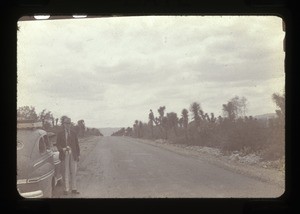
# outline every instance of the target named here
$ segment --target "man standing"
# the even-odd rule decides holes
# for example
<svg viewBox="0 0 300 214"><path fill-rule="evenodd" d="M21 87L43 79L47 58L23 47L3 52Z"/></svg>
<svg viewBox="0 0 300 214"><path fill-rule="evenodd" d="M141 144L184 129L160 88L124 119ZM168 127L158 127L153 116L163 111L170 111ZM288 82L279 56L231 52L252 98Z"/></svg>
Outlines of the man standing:
<svg viewBox="0 0 300 214"><path fill-rule="evenodd" d="M68 194L70 190L70 182L71 184L71 193L76 194L80 194L77 190L76 178L77 168L77 164L79 160L80 152L80 150L77 136L75 132L74 132L70 129L71 125L71 119L67 117L64 117L62 123L64 130L57 134L57 146L59 153L59 158L62 162L62 163L64 170L64 195Z"/></svg>

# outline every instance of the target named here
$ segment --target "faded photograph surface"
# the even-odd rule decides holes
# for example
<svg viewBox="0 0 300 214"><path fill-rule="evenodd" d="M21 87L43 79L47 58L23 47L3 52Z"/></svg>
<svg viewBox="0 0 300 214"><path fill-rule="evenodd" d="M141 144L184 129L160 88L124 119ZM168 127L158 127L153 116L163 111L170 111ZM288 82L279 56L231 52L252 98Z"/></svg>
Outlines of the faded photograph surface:
<svg viewBox="0 0 300 214"><path fill-rule="evenodd" d="M281 196L285 190L285 96L284 45L285 29L283 20L275 16L147 16L91 18L82 16L76 18L60 19L29 19L23 18L18 21L17 42L17 190L22 197L31 198L261 198L273 198Z"/></svg>

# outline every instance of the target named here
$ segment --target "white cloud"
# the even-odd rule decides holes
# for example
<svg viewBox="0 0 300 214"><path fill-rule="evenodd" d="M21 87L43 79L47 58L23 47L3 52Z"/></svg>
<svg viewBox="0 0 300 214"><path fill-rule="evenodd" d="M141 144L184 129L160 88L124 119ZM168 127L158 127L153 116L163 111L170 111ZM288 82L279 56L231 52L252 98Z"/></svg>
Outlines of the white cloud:
<svg viewBox="0 0 300 214"><path fill-rule="evenodd" d="M256 114L274 112L275 108L270 97L273 92L281 92L284 87L284 55L282 44L284 35L281 19L277 17L191 17L186 16L168 17L151 17L120 17L71 20L25 21L19 23L20 29L18 33L18 106L31 105L40 111L44 108L52 111L58 117L66 113L74 120L84 119L88 126L103 127L108 126L112 127L131 126L136 119L146 122L150 108L156 113L159 106L166 105L166 112L175 111L179 116L182 108L188 108L193 101L200 102L205 112L213 112L218 116L221 112L221 106L234 96L245 96L249 102L249 114Z"/></svg>

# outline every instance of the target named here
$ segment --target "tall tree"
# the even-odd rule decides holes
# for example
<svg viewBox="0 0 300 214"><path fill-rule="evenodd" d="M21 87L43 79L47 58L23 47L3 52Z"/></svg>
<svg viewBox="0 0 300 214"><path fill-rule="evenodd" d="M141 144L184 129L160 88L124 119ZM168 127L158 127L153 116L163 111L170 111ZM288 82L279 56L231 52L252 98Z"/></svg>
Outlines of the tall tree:
<svg viewBox="0 0 300 214"><path fill-rule="evenodd" d="M224 116L228 118L231 122L232 121L236 118L236 115L237 117L235 107L233 103L229 101L227 104L223 104L223 112Z"/></svg>
<svg viewBox="0 0 300 214"><path fill-rule="evenodd" d="M164 116L163 116L161 120L161 126L164 131L165 129L165 139L168 139L168 131L169 127L168 122L168 118Z"/></svg>
<svg viewBox="0 0 300 214"><path fill-rule="evenodd" d="M41 113L39 115L39 120L42 121L42 124L44 128L49 128L51 125L52 121L54 118L51 112L52 111L48 111L45 109L43 109Z"/></svg>
<svg viewBox="0 0 300 214"><path fill-rule="evenodd" d="M230 121L232 121L239 117L244 117L246 113L247 109L247 99L244 97L241 98L237 96L235 96L235 97L229 100L227 104L223 104L223 110L224 116L229 118Z"/></svg>
<svg viewBox="0 0 300 214"><path fill-rule="evenodd" d="M17 115L18 119L29 120L37 121L38 120L38 116L35 110L35 107L31 106L22 106L17 109Z"/></svg>
<svg viewBox="0 0 300 214"><path fill-rule="evenodd" d="M273 125L271 126L270 127L270 133L269 142L271 145L273 158L283 157L284 156L285 140L285 94L282 95L275 93L272 96L272 98L275 103L279 109L276 110L277 117L272 121Z"/></svg>
<svg viewBox="0 0 300 214"><path fill-rule="evenodd" d="M283 94L282 96L277 93L275 93L272 95L272 99L279 108L279 110L276 110L276 113L279 118L284 119L285 117L285 97Z"/></svg>
<svg viewBox="0 0 300 214"><path fill-rule="evenodd" d="M152 109L150 109L149 117L149 121L150 121L154 122L154 118L155 120L154 115Z"/></svg>
<svg viewBox="0 0 300 214"><path fill-rule="evenodd" d="M133 130L135 137L139 137L139 125L138 127L139 123L138 125L139 121L137 120L135 120L135 122L133 126Z"/></svg>
<svg viewBox="0 0 300 214"><path fill-rule="evenodd" d="M189 120L188 115L188 110L184 108L181 113L182 113L183 123L183 127L186 128L187 128Z"/></svg>
<svg viewBox="0 0 300 214"><path fill-rule="evenodd" d="M207 113L203 113L205 112L201 109L199 111L200 119L205 120L207 120Z"/></svg>
<svg viewBox="0 0 300 214"><path fill-rule="evenodd" d="M217 119L214 115L214 113L211 113L210 122L215 123Z"/></svg>
<svg viewBox="0 0 300 214"><path fill-rule="evenodd" d="M163 129L166 129L166 119L164 119L165 117L164 118L164 114L166 107L164 106L160 106L158 110L159 116L159 118L156 118L156 125L158 125L160 129L161 133L162 136L163 134Z"/></svg>
<svg viewBox="0 0 300 214"><path fill-rule="evenodd" d="M186 140L188 140L188 135L187 131L189 119L188 116L188 110L184 108L181 113L182 115L183 125L185 133Z"/></svg>
<svg viewBox="0 0 300 214"><path fill-rule="evenodd" d="M154 135L153 131L153 127L155 120L154 115L152 111L152 109L150 109L150 112L148 118L149 116L149 123L148 123L151 129L151 136L153 139Z"/></svg>
<svg viewBox="0 0 300 214"><path fill-rule="evenodd" d="M244 117L246 115L247 107L247 99L244 97L235 96L235 97L230 100L233 104L235 106L235 110L236 112L235 111L236 116Z"/></svg>
<svg viewBox="0 0 300 214"><path fill-rule="evenodd" d="M161 108L160 106L158 110L159 116L160 121L161 123L163 116L164 118L164 112L166 108L165 106L161 106Z"/></svg>
<svg viewBox="0 0 300 214"><path fill-rule="evenodd" d="M142 121L139 121L138 128L139 137L142 138L143 136L143 125Z"/></svg>
<svg viewBox="0 0 300 214"><path fill-rule="evenodd" d="M167 117L168 127L170 130L173 129L176 136L177 136L178 120L177 114L174 112L169 112L171 113L167 113Z"/></svg>
<svg viewBox="0 0 300 214"><path fill-rule="evenodd" d="M193 115L193 119L198 127L199 123L200 125L200 113L201 107L199 103L195 102L193 102L190 107L190 111L191 111Z"/></svg>

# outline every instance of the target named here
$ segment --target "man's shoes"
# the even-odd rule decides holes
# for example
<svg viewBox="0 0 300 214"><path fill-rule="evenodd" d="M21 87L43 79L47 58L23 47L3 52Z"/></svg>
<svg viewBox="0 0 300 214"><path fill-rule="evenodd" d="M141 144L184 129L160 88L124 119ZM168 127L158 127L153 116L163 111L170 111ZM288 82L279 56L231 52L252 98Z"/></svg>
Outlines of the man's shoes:
<svg viewBox="0 0 300 214"><path fill-rule="evenodd" d="M64 196L65 195L68 195L68 191L63 191Z"/></svg>
<svg viewBox="0 0 300 214"><path fill-rule="evenodd" d="M72 190L72 194L79 194L81 193L76 190Z"/></svg>

